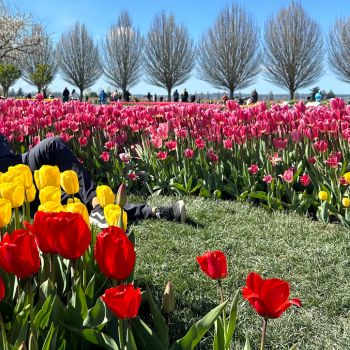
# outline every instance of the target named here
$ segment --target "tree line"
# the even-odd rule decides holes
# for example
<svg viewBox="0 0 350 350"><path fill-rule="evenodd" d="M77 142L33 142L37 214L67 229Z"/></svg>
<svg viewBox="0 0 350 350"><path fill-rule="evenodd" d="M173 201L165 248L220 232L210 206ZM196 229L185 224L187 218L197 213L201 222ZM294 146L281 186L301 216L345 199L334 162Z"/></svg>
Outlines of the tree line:
<svg viewBox="0 0 350 350"><path fill-rule="evenodd" d="M268 81L288 91L292 100L297 89L308 87L318 80L325 70L325 55L327 54L329 67L341 81L350 82L350 19L337 19L330 29L325 40L318 22L307 14L301 3L292 1L267 20L262 31L248 12L241 6L234 3L222 9L211 27L203 33L199 41L195 44L185 25L177 23L174 15L161 12L155 16L146 36L142 36L133 23L130 14L126 11L121 12L116 22L108 30L104 39L100 43L94 42L84 23L77 22L62 34L56 45L43 26L28 15L7 6L0 0L0 82L6 97L9 87L21 76L29 83L36 86L39 92L45 91L59 71L65 81L79 89L81 101L84 90L92 86L102 74L113 87L122 90L124 94L144 77L148 83L166 89L170 101L173 88L185 82L194 69L198 77L216 88L228 90L232 99L235 91L253 84L255 78L262 72Z"/></svg>

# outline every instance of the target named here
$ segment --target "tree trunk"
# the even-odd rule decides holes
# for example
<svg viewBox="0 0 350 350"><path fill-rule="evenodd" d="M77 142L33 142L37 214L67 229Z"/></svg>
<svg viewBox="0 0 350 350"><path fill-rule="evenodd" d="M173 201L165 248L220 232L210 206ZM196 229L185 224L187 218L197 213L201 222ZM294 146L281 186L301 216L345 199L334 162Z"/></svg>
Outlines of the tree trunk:
<svg viewBox="0 0 350 350"><path fill-rule="evenodd" d="M125 86L125 89L123 86L122 91L122 100L126 101L126 94L127 90Z"/></svg>
<svg viewBox="0 0 350 350"><path fill-rule="evenodd" d="M294 98L295 89L290 89L290 99L293 100Z"/></svg>
<svg viewBox="0 0 350 350"><path fill-rule="evenodd" d="M80 87L79 88L80 92L79 101L82 102L83 98L83 93L84 89Z"/></svg>
<svg viewBox="0 0 350 350"><path fill-rule="evenodd" d="M167 88L168 94L168 101L171 102L171 92L172 88L170 87L171 88Z"/></svg>
<svg viewBox="0 0 350 350"><path fill-rule="evenodd" d="M3 86L4 97L8 97L8 93L9 87L5 86Z"/></svg>
<svg viewBox="0 0 350 350"><path fill-rule="evenodd" d="M234 88L230 89L230 100L233 100L234 94L234 89L232 89Z"/></svg>

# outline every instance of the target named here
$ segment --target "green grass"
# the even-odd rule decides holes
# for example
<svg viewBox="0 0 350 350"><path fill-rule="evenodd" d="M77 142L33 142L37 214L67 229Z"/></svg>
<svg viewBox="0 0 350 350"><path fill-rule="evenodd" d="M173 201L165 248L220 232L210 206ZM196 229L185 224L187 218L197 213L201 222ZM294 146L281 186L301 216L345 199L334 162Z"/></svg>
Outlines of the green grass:
<svg viewBox="0 0 350 350"><path fill-rule="evenodd" d="M136 236L137 264L136 277L146 279L150 284L157 301L160 302L164 287L167 281L172 281L176 291L176 309L172 316L171 335L173 340L181 337L192 324L218 303L216 284L202 273L196 263L195 258L208 250L222 249L228 258L229 277L223 281L226 296L232 297L235 291L245 285L245 279L249 272L255 271L267 278L277 277L289 281L291 285L291 296L302 299L303 307L299 309L291 308L284 313L281 318L269 322L267 333L267 349L289 349L295 342L299 349L350 349L350 232L339 225L324 225L293 213L292 214L278 213L270 214L263 209L236 202L205 200L198 198L185 198L189 221L185 225L161 220L144 220L131 227ZM261 324L261 320L242 297L239 302L239 312L237 330L235 336L235 349L242 349L246 331L250 333L254 342L254 349L258 348ZM155 197L149 199L149 205L156 206L169 203L174 199L169 197ZM197 349L212 349L212 339L209 333Z"/></svg>

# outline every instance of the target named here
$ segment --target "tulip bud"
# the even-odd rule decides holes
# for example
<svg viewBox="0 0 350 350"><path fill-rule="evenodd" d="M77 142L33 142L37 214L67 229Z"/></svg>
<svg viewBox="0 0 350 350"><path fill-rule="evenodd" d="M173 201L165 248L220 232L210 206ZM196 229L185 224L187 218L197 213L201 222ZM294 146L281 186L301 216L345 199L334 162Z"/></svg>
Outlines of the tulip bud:
<svg viewBox="0 0 350 350"><path fill-rule="evenodd" d="M82 216L84 220L87 224L89 227L90 223L88 211L86 207L83 203L79 202L75 202L73 203L67 204L64 208L66 212L74 213L78 213Z"/></svg>
<svg viewBox="0 0 350 350"><path fill-rule="evenodd" d="M22 342L19 348L17 349L20 350L27 350L27 348L25 342Z"/></svg>
<svg viewBox="0 0 350 350"><path fill-rule="evenodd" d="M326 201L328 199L328 195L326 191L320 191L318 195L319 199L322 201Z"/></svg>
<svg viewBox="0 0 350 350"><path fill-rule="evenodd" d="M0 194L2 198L4 198L8 199L11 203L12 208L17 208L21 206L23 204L24 200L24 187L22 184L14 183L2 183L0 186Z"/></svg>
<svg viewBox="0 0 350 350"><path fill-rule="evenodd" d="M125 183L122 183L119 187L116 198L116 204L118 204L121 208L125 208L124 207L127 201L126 188Z"/></svg>
<svg viewBox="0 0 350 350"><path fill-rule="evenodd" d="M0 198L0 228L1 228L9 224L11 220L12 212L12 208L11 203L8 199L2 198Z"/></svg>
<svg viewBox="0 0 350 350"><path fill-rule="evenodd" d="M345 208L348 208L350 205L350 199L347 197L345 197L342 199L342 203Z"/></svg>
<svg viewBox="0 0 350 350"><path fill-rule="evenodd" d="M109 186L105 185L100 185L102 186L97 186L96 191L96 195L98 199L100 206L103 208L110 204L114 204L115 200L115 198L114 194L112 190Z"/></svg>
<svg viewBox="0 0 350 350"><path fill-rule="evenodd" d="M43 204L47 202L52 201L59 203L61 203L61 191L59 187L50 186L46 186L40 190L39 195L40 203Z"/></svg>
<svg viewBox="0 0 350 350"><path fill-rule="evenodd" d="M34 201L34 200L36 196L36 189L33 183L32 182L32 186L28 189L26 189L25 200L25 201L29 203L33 201Z"/></svg>
<svg viewBox="0 0 350 350"><path fill-rule="evenodd" d="M22 164L16 164L18 165L8 167L8 171L9 173L16 172L20 172L23 174L24 180L24 186L26 190L30 188L33 184L33 176L31 170L28 165Z"/></svg>
<svg viewBox="0 0 350 350"><path fill-rule="evenodd" d="M65 193L69 195L73 195L79 192L79 184L78 177L76 172L72 170L67 170L60 174L60 184Z"/></svg>
<svg viewBox="0 0 350 350"><path fill-rule="evenodd" d="M104 209L104 214L107 222L109 226L114 226L118 227L119 219L121 215L121 209L119 205L117 204L108 204ZM127 225L127 214L124 210L123 213L122 219L123 225L122 230L123 228L125 232L126 231Z"/></svg>
<svg viewBox="0 0 350 350"><path fill-rule="evenodd" d="M48 201L43 204L39 205L38 210L38 211L47 212L62 212L64 211L64 207L59 203L58 202Z"/></svg>
<svg viewBox="0 0 350 350"><path fill-rule="evenodd" d="M164 295L163 293L162 309L165 313L169 313L173 311L175 307L175 297L173 289L173 284L172 286L171 282L168 282L165 288Z"/></svg>
<svg viewBox="0 0 350 350"><path fill-rule="evenodd" d="M60 187L60 174L58 166L42 165L40 169L35 171L34 174L34 179L38 190L40 190L45 187L48 186Z"/></svg>

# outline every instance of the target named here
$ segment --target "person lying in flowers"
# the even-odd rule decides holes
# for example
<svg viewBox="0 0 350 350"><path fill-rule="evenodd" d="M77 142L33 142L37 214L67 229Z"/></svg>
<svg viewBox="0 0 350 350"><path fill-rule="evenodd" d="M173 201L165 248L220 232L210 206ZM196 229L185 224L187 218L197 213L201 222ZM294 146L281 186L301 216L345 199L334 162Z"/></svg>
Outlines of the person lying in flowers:
<svg viewBox="0 0 350 350"><path fill-rule="evenodd" d="M48 138L40 142L28 152L21 154L15 154L6 138L0 134L0 172L6 172L10 166L14 166L18 164L27 164L33 173L44 165L57 166L61 173L68 170L74 170L78 177L79 189L76 196L82 203L86 205L90 215L90 223L94 224L101 228L108 227L104 214L103 206L99 201L96 191L96 185L88 171L78 160L61 138L57 137ZM156 208L152 208L145 204L139 204L127 203L124 208L130 222L136 221L140 219L155 218L185 222L186 218L186 213L184 201L180 200L169 206L165 206ZM62 191L62 203L66 203L70 195ZM33 203L35 211L39 204L38 197Z"/></svg>

